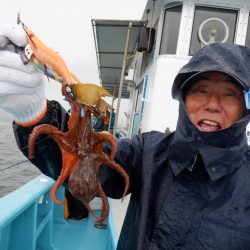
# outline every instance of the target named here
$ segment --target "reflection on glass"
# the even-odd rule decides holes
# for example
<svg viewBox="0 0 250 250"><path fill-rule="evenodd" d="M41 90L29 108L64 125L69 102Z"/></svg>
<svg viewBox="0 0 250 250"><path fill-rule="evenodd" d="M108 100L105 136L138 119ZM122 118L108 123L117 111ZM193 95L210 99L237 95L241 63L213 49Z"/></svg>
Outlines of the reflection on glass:
<svg viewBox="0 0 250 250"><path fill-rule="evenodd" d="M182 5L179 5L165 10L164 22L163 26L161 42L160 50L160 54L176 54L177 43L180 25L181 13L182 9Z"/></svg>
<svg viewBox="0 0 250 250"><path fill-rule="evenodd" d="M197 5L195 9L194 22L192 32L191 43L190 48L189 55L193 55L196 52L202 47L206 45L210 44L214 42L229 42L233 43L234 41L236 24L238 11L237 10L217 8L198 6Z"/></svg>

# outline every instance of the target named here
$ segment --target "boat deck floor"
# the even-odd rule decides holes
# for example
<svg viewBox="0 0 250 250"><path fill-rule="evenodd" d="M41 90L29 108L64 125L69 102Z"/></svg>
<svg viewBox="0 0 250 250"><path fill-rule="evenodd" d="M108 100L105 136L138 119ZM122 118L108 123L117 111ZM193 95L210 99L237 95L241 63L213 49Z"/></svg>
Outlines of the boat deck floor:
<svg viewBox="0 0 250 250"><path fill-rule="evenodd" d="M108 245L107 239L108 239L107 235L110 231L106 229L99 229L94 226L95 222L95 219L91 214L88 219L84 221L77 220L63 221L58 223L54 223L53 228L53 233L52 238L54 250L67 250L71 249L76 250L82 250L84 249L89 250L93 249L94 250L101 250L106 249L107 243Z"/></svg>

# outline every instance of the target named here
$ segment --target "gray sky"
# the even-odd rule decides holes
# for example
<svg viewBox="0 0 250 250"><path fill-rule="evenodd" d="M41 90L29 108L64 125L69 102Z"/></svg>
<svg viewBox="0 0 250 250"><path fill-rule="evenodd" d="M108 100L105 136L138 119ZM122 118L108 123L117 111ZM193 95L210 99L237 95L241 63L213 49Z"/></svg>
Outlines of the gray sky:
<svg viewBox="0 0 250 250"><path fill-rule="evenodd" d="M98 71L96 57L91 19L125 19L140 20L147 2L147 0L93 0L89 1L83 0L44 0L40 1L30 0L2 0L2 4L0 10L0 23L9 23L16 25L17 13L20 12L22 21L48 46L58 52L64 59L68 67L82 82L99 83ZM50 82L47 88L47 95L49 99L54 97L55 93L58 93L60 85Z"/></svg>

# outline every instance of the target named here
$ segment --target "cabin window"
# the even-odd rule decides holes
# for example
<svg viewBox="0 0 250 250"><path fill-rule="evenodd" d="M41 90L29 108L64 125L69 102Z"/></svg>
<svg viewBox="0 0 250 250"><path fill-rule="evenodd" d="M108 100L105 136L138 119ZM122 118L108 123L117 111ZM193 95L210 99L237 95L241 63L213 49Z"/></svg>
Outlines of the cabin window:
<svg viewBox="0 0 250 250"><path fill-rule="evenodd" d="M219 42L228 42L233 43L234 41L235 33L237 18L238 11L236 10L216 8L200 6L196 6L195 10L194 21L192 32L191 43L190 48L189 55L192 55L197 52L200 48L212 43Z"/></svg>
<svg viewBox="0 0 250 250"><path fill-rule="evenodd" d="M163 27L161 41L160 49L159 54L176 54L176 52L178 37L180 25L181 15L182 9L182 5L179 5L174 7L168 8L165 10L164 17Z"/></svg>

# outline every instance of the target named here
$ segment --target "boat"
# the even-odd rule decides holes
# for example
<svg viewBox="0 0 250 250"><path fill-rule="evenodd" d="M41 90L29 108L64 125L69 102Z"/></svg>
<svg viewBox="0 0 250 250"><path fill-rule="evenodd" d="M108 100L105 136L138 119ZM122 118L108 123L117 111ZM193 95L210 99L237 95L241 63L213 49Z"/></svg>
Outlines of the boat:
<svg viewBox="0 0 250 250"><path fill-rule="evenodd" d="M0 206L1 210L0 217L0 250L70 250L68 249L80 250L84 249L89 250L115 250L117 243L117 233L115 229L112 214L112 205L110 201L110 212L106 222L106 227L95 227L95 218L90 215L88 219L83 221L79 220L64 220L64 210L62 205L57 205L50 199L49 192L54 182L53 180L44 175L40 175L15 191L5 196L0 199ZM96 214L100 214L100 207L97 200L96 204L91 203ZM64 189L62 186L57 194L59 199L64 197Z"/></svg>
<svg viewBox="0 0 250 250"><path fill-rule="evenodd" d="M112 93L117 105L115 105L117 118L119 111L119 101L127 98L126 120L122 129L128 138L144 132L155 130L163 132L175 130L178 114L178 102L171 98L171 89L174 78L181 67L188 62L194 53L202 47L215 42L223 43L227 42L243 45L250 47L250 22L249 17L250 5L248 0L220 0L189 0L181 1L159 0L148 0L142 18L140 22L131 20L93 20L93 27L95 35L97 58L100 78L103 86ZM109 42L110 36L113 43ZM139 38L137 43L137 34Z"/></svg>
<svg viewBox="0 0 250 250"><path fill-rule="evenodd" d="M126 120L121 130L124 137L128 137L152 130L165 131L170 131L175 129L178 111L178 102L171 99L171 86L175 76L180 68L189 61L193 54L200 48L214 42L228 42L250 46L250 5L248 0L220 0L190 0L184 1L148 0L141 20L111 20L93 19L92 23L100 81L103 87L107 89L113 96L112 105L116 110L115 124L113 133L116 133L121 101L127 99L128 109L126 113ZM109 199L111 209L106 222L107 227L102 229L95 227L95 220L91 215L87 221L66 221L63 216L63 206L54 204L49 197L49 191L54 182L48 177L41 175L12 193L0 199L0 250L16 250L23 249L28 250L41 249L62 250L66 249L109 250L116 249L118 233L114 226L114 210L111 199ZM64 191L62 187L59 192L59 196L64 197ZM100 208L95 207L96 214L100 213Z"/></svg>

